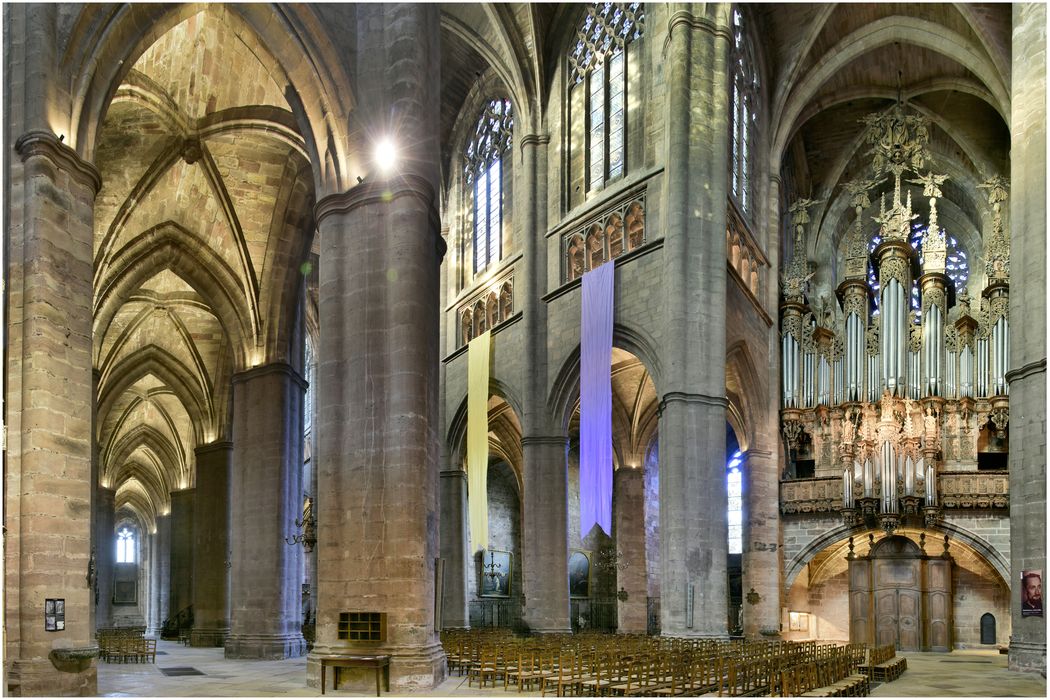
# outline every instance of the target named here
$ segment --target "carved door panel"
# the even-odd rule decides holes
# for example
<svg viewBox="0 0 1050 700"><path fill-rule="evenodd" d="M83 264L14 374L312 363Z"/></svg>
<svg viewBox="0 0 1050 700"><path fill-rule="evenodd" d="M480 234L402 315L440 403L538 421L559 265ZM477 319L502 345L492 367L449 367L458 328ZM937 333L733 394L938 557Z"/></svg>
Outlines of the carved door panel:
<svg viewBox="0 0 1050 700"><path fill-rule="evenodd" d="M899 642L898 649L904 651L919 651L921 646L920 592L918 590L898 589L898 636Z"/></svg>
<svg viewBox="0 0 1050 700"><path fill-rule="evenodd" d="M850 588L849 592L850 638L851 643L858 644L873 644L873 618L870 573L870 562L853 560L849 564L849 574Z"/></svg>
<svg viewBox="0 0 1050 700"><path fill-rule="evenodd" d="M896 647L898 643L898 629L899 625L898 608L898 595L896 589L885 589L876 592L876 646L892 645Z"/></svg>
<svg viewBox="0 0 1050 700"><path fill-rule="evenodd" d="M952 647L951 629L952 605L951 561L934 559L928 561L927 610L927 648L931 651L950 651Z"/></svg>

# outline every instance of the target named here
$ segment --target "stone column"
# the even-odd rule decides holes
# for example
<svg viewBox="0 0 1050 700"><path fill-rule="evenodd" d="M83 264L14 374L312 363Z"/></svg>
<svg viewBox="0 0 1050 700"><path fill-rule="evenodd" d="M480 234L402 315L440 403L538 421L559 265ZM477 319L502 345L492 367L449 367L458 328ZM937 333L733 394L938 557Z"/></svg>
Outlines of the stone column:
<svg viewBox="0 0 1050 700"><path fill-rule="evenodd" d="M524 523L525 532L522 538L523 586L525 594L524 609L524 621L534 633L570 632L567 558L568 554L568 519L567 500L568 486L567 463L568 441L565 436L529 436L522 438L523 461L525 466Z"/></svg>
<svg viewBox="0 0 1050 700"><path fill-rule="evenodd" d="M743 471L744 477L743 547L742 558L743 627L745 638L761 639L761 630L779 630L782 560L780 549L779 490L779 453L775 448L778 437L775 411L771 420L767 418L754 431L753 441L748 450ZM757 602L751 603L747 597L751 589L758 594Z"/></svg>
<svg viewBox="0 0 1050 700"><path fill-rule="evenodd" d="M659 432L661 577L661 630L664 635L727 637L727 541L725 473L725 410L726 198L728 143L728 110L726 60L731 35L720 16L721 6L710 6L714 17L696 16L684 10L673 11L669 21L668 70L667 197L664 286L666 291L662 353L663 374Z"/></svg>
<svg viewBox="0 0 1050 700"><path fill-rule="evenodd" d="M319 414L319 528L317 640L308 661L308 685L319 685L321 657L344 653L390 654L390 690L401 693L431 689L445 678L445 658L435 630L435 558L439 555L438 514L438 338L439 263L444 251L436 208L438 165L439 11L433 4L358 5L357 18L358 117L362 135L388 136L398 147L396 168L384 174L373 164L358 187L318 202L315 217L321 232ZM347 611L385 615L385 639L363 643L338 636L339 616ZM342 673L347 687L369 688L373 682L370 672ZM361 144L362 154L371 152L373 143Z"/></svg>
<svg viewBox="0 0 1050 700"><path fill-rule="evenodd" d="M1010 324L1009 421L1010 443L1009 463L1010 481L1011 596L1012 632L1008 659L1011 670L1046 671L1046 618L1021 616L1021 571L1040 570L1043 576L1044 611L1047 590L1046 527L1046 224L1046 6L1041 4L1018 4L1013 6L1013 56L1011 118L1011 181L1010 210L1011 250L1010 317L1016 321Z"/></svg>
<svg viewBox="0 0 1050 700"><path fill-rule="evenodd" d="M195 489L185 489L171 493L170 540L170 552L169 617L174 617L181 614L185 615L187 610L193 603L193 578L194 562L193 558L195 518Z"/></svg>
<svg viewBox="0 0 1050 700"><path fill-rule="evenodd" d="M165 514L156 516L155 520L157 529L154 539L156 546L156 556L154 557L155 585L152 590L153 602L156 607L155 628L149 632L159 638L165 622L169 614L171 525L170 515Z"/></svg>
<svg viewBox="0 0 1050 700"><path fill-rule="evenodd" d="M88 576L92 531L92 377L91 340L93 201L101 183L97 171L57 138L46 119L54 67L55 5L30 5L23 8L5 8L5 60L12 72L3 76L10 95L24 95L26 101L5 114L5 134L18 137L5 162L5 243L7 247L7 325L4 400L6 426L4 574L6 692L12 695L97 695L93 615L94 595ZM65 629L45 631L45 599L64 600Z"/></svg>
<svg viewBox="0 0 1050 700"><path fill-rule="evenodd" d="M194 623L189 642L193 646L222 647L230 628L229 571L226 565L229 555L230 510L229 502L230 472L233 443L224 441L196 447L196 497L194 537Z"/></svg>
<svg viewBox="0 0 1050 700"><path fill-rule="evenodd" d="M115 504L115 491L98 485L96 489L96 540L98 544L96 548L96 560L97 590L94 595L93 602L96 606L96 628L112 627L112 596L113 570L116 548L114 528Z"/></svg>
<svg viewBox="0 0 1050 700"><path fill-rule="evenodd" d="M295 532L295 521L302 518L302 457L304 380L286 363L273 363L236 374L233 379L233 461L230 481L231 531L229 549L232 555L230 632L225 642L226 658L278 659L301 656L306 651L301 629L301 545L289 545L284 539Z"/></svg>
<svg viewBox="0 0 1050 700"><path fill-rule="evenodd" d="M467 485L466 472L461 469L449 469L440 472L441 504L441 552L445 560L444 584L442 602L442 627L469 627L468 593L470 570L470 559L467 555L469 544L467 520Z"/></svg>
<svg viewBox="0 0 1050 700"><path fill-rule="evenodd" d="M521 210L524 235L523 275L514 305L522 307L525 326L525 384L522 421L523 432L522 445L524 472L522 558L524 601L523 619L533 632L570 632L568 583L567 436L559 434L546 403L549 380L547 352L547 307L542 298L548 288L546 247L547 205L547 155L549 136L545 134L526 134L520 139L522 196L514 198Z"/></svg>
<svg viewBox="0 0 1050 700"><path fill-rule="evenodd" d="M618 601L618 633L647 633L647 564L645 546L644 469L620 467L614 474L614 533L616 549L621 558L617 572L617 591L626 591L627 599Z"/></svg>

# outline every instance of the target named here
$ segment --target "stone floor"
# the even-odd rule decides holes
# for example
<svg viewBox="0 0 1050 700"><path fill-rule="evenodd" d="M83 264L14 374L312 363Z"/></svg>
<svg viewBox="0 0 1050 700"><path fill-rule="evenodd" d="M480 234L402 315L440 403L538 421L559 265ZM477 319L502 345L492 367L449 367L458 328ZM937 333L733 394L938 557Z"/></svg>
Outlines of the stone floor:
<svg viewBox="0 0 1050 700"><path fill-rule="evenodd" d="M129 664L99 663L98 690L100 695L114 697L230 697L317 696L320 692L305 685L306 658L277 661L226 661L221 649L186 648L174 642L159 641L157 664ZM953 696L988 697L1046 697L1046 679L1039 675L1013 673L1006 669L1007 656L984 651L958 651L950 654L906 653L909 668L899 680L876 686L870 695L880 697L949 697ZM501 690L468 688L465 677L452 676L428 695L435 696L470 696L493 697L518 695ZM166 676L161 669L192 668L204 675ZM368 693L330 692L325 695L372 695ZM526 695L539 696L538 691Z"/></svg>

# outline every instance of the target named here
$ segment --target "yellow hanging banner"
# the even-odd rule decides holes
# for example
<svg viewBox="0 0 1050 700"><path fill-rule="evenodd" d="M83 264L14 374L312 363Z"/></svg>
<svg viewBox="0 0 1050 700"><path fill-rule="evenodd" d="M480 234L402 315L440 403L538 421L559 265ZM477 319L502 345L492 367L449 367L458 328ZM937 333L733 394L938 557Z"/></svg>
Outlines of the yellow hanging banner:
<svg viewBox="0 0 1050 700"><path fill-rule="evenodd" d="M467 466L469 521L472 553L487 548L488 539L487 486L488 452L488 412L491 333L487 331L469 342L468 351L467 447Z"/></svg>

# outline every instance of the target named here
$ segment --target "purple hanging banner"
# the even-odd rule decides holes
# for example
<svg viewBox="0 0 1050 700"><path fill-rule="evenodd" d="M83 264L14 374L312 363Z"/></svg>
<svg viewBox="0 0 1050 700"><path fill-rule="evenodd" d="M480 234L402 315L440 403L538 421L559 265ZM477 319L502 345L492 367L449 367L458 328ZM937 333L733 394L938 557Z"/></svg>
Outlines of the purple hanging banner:
<svg viewBox="0 0 1050 700"><path fill-rule="evenodd" d="M610 261L591 271L584 274L582 282L582 303L580 381L580 535L585 538L596 523L607 536L611 536L613 471L612 444L611 352L612 346L614 263Z"/></svg>

